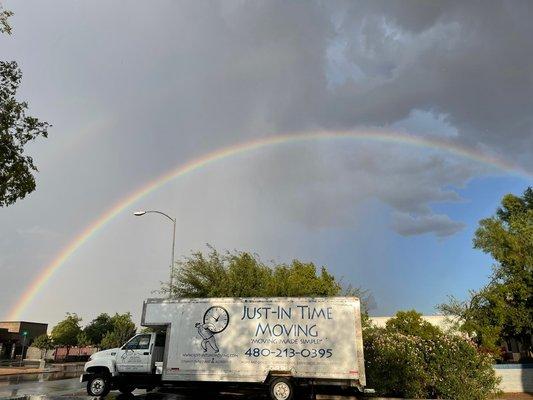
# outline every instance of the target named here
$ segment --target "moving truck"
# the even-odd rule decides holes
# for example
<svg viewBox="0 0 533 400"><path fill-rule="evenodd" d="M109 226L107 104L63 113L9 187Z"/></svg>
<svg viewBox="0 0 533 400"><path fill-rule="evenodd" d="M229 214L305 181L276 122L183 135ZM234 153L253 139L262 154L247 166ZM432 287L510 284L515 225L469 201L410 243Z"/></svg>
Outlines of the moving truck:
<svg viewBox="0 0 533 400"><path fill-rule="evenodd" d="M213 383L240 384L263 384L274 400L291 400L297 386L338 385L363 392L366 383L365 376L361 323L360 300L354 297L330 297L326 298L216 298L194 299L149 299L144 301L141 324L155 332L137 334L121 347L94 353L86 364L80 380L87 383L87 393L92 396L105 396L112 388L127 393L137 388L151 389L155 387Z"/></svg>

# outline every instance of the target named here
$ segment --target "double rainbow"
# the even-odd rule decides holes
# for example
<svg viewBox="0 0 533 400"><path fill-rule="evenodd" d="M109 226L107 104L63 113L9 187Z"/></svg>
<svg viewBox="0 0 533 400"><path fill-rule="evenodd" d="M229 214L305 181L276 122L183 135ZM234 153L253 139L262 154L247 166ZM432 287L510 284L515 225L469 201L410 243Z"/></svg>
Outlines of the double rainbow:
<svg viewBox="0 0 533 400"><path fill-rule="evenodd" d="M54 258L30 284L9 312L8 319L13 320L19 319L35 297L55 273L65 262L71 256L87 241L115 217L143 197L156 190L173 180L194 171L208 166L221 160L259 149L292 143L331 140L352 140L394 143L423 148L429 148L447 152L468 159L495 167L506 172L531 178L531 173L498 157L490 155L434 137L422 137L402 133L373 130L343 132L321 131L307 133L275 135L229 146L214 151L176 167L144 185L117 202L83 230Z"/></svg>

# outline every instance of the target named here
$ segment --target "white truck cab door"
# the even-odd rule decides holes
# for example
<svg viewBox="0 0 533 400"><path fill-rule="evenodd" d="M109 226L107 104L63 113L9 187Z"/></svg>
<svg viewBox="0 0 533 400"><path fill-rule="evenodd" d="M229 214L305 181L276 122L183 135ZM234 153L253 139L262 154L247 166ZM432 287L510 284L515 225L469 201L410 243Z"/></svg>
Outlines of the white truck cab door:
<svg viewBox="0 0 533 400"><path fill-rule="evenodd" d="M131 339L118 350L116 356L116 362L117 370L122 373L151 373L151 360L153 348L153 338L156 335L148 334L140 334L135 336Z"/></svg>

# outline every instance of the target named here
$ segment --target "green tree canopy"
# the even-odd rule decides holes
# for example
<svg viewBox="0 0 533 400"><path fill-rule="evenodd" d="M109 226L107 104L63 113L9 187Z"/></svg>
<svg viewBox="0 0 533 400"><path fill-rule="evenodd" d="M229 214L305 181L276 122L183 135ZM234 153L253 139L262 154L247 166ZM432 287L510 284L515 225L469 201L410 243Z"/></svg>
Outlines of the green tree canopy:
<svg viewBox="0 0 533 400"><path fill-rule="evenodd" d="M471 291L468 301L461 301L452 297L449 303L438 306L445 313L459 316L464 321L462 328L473 335L476 341L489 349L496 350L499 344L508 338L514 338L521 342L527 358L531 356L531 339L533 323L533 189L529 186L521 197L510 194L503 197L501 205L494 216L481 220L473 241L474 247L492 256L495 262L490 282L479 291Z"/></svg>
<svg viewBox="0 0 533 400"><path fill-rule="evenodd" d="M28 105L25 101L19 102L15 97L22 78L22 73L15 61L0 61L0 207L8 206L35 190L36 184L33 174L37 169L31 157L25 154L25 147L27 143L32 141L38 137L46 137L49 124L27 114ZM8 19L13 13L0 7L0 33L11 34L11 28Z"/></svg>
<svg viewBox="0 0 533 400"><path fill-rule="evenodd" d="M106 313L101 313L86 326L83 331L88 343L95 345L99 345L106 334L114 329L112 318Z"/></svg>
<svg viewBox="0 0 533 400"><path fill-rule="evenodd" d="M312 263L305 263L294 259L290 264L265 265L257 255L247 252L234 251L222 254L210 246L207 254L198 251L178 262L173 272L175 284L170 289L168 283L162 283L161 292L165 294L171 292L173 296L182 297L245 297L326 296L332 296L344 294L356 296L359 294L366 298L367 292L356 288L343 289L339 281L324 267L319 269Z"/></svg>
<svg viewBox="0 0 533 400"><path fill-rule="evenodd" d="M400 311L392 318L386 322L386 327L389 332L393 332L420 337L424 339L430 339L436 337L442 333L439 328L422 319L422 314L414 310L407 311Z"/></svg>
<svg viewBox="0 0 533 400"><path fill-rule="evenodd" d="M92 341L90 340L85 331L81 331L77 336L77 346L84 347L93 345Z"/></svg>
<svg viewBox="0 0 533 400"><path fill-rule="evenodd" d="M104 349L120 347L122 345L136 333L136 327L134 323L131 318L131 314L129 312L124 314L115 314L111 319L113 330L106 333L103 337L101 341L100 346Z"/></svg>
<svg viewBox="0 0 533 400"><path fill-rule="evenodd" d="M80 327L81 318L77 314L73 313L67 313L66 318L58 323L52 330L51 335L54 345L63 346L73 346L77 345L78 341L78 336L82 331Z"/></svg>
<svg viewBox="0 0 533 400"><path fill-rule="evenodd" d="M46 334L44 334L35 338L32 344L32 346L38 348L42 350L48 350L53 348L53 343L51 337Z"/></svg>

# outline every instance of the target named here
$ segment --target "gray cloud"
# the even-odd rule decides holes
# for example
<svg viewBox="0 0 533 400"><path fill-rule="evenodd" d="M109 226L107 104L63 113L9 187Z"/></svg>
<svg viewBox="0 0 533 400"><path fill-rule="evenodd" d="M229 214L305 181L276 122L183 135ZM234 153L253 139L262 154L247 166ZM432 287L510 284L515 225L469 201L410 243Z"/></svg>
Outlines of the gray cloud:
<svg viewBox="0 0 533 400"><path fill-rule="evenodd" d="M404 236L409 236L433 233L439 237L444 237L452 235L463 229L466 225L463 223L451 220L447 215L441 214L437 214L422 216L415 216L405 213L394 213L393 229L400 234Z"/></svg>
<svg viewBox="0 0 533 400"><path fill-rule="evenodd" d="M448 225L454 224L455 230L443 230L444 222L440 216L432 220L433 212L431 206L437 203L458 202L463 201L455 189L464 187L471 178L486 172L484 168L474 163L436 153L422 154L415 150L396 145L349 143L329 143L321 145L309 145L271 150L256 156L253 163L247 167L247 185L256 190L258 196L276 206L270 213L283 213L285 220L298 222L310 228L341 227L353 226L369 200L376 200L392 209L396 215L410 215L418 221L434 222L426 225L421 233L433 233L439 237L457 232L463 225L452 221L448 218ZM400 233L404 233L403 224L394 223L393 228Z"/></svg>
<svg viewBox="0 0 533 400"><path fill-rule="evenodd" d="M412 110L425 110L446 116L447 122L458 130L458 140L471 146L483 145L508 157L514 158L532 167L530 154L533 149L533 119L530 112L533 107L533 43L530 39L533 35L533 8L528 1L457 2L381 1L353 2L343 15L337 31L339 39L346 42L344 57L360 74L347 79L334 95L324 118L335 124L351 125L361 123L389 124L408 116Z"/></svg>

